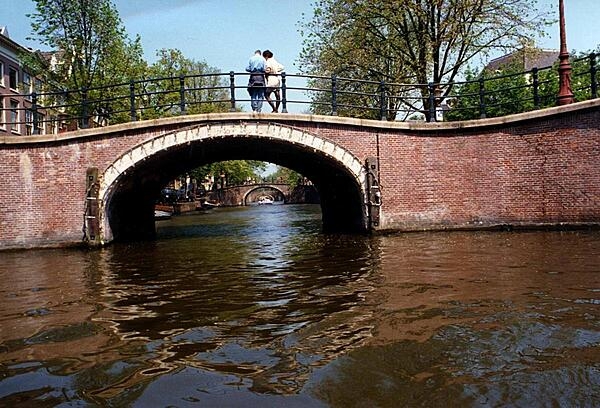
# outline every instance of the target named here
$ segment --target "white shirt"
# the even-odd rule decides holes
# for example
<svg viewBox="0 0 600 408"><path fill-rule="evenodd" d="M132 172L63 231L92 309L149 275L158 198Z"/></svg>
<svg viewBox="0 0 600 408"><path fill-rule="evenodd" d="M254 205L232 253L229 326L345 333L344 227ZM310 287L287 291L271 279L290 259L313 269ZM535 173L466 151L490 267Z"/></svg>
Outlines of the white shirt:
<svg viewBox="0 0 600 408"><path fill-rule="evenodd" d="M267 87L280 87L280 76L276 74L278 74L284 70L284 66L277 61L274 57L272 57L266 60L265 71L267 74Z"/></svg>

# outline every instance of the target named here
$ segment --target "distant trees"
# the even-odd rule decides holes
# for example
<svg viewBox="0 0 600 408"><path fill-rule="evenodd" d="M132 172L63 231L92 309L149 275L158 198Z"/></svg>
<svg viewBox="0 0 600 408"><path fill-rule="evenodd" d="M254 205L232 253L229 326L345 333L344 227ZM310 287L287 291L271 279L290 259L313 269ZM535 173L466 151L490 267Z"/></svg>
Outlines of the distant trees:
<svg viewBox="0 0 600 408"><path fill-rule="evenodd" d="M277 166L276 170L273 174L268 177L275 181L280 181L284 183L288 184L292 186L296 186L303 183L304 177L299 173L295 172L295 171L285 167Z"/></svg>
<svg viewBox="0 0 600 408"><path fill-rule="evenodd" d="M140 105L141 118L146 119L176 115L181 113L181 101L180 88L185 89L185 111L192 114L197 113L224 112L228 111L230 107L228 87L223 78L214 74L218 73L218 69L210 66L205 62L201 62L186 58L179 49L161 49L156 54L158 58L156 62L149 66L146 72L147 81L141 83L141 87L138 91L141 95Z"/></svg>
<svg viewBox="0 0 600 408"><path fill-rule="evenodd" d="M523 68L513 64L491 72L483 70L478 74L470 70L465 74L465 83L456 84L451 100L451 107L445 115L445 120L463 120L478 119L482 117L493 117L528 111L534 108L534 96L532 86L532 74L523 74ZM539 73L538 81L542 84L538 87L540 100L545 102L550 100L554 101L556 97L553 78L557 74L544 70Z"/></svg>
<svg viewBox="0 0 600 408"><path fill-rule="evenodd" d="M266 169L266 163L261 161L247 160L232 160L226 161L218 162L202 166L195 169L190 172L191 176L197 180L201 181L213 175L216 182L223 178L227 185L238 185L243 184L250 179L257 181L261 179L260 173Z"/></svg>
<svg viewBox="0 0 600 408"><path fill-rule="evenodd" d="M543 29L549 22L547 14L537 11L535 0L401 0L397 1L377 0L317 0L315 4L313 17L301 23L305 40L300 60L302 71L307 74L359 78L374 82L360 84L356 82L338 83L338 104L356 116L378 118L379 110L367 112L353 108L353 104L378 106L382 102L379 96L383 90L386 94L387 109L391 111L402 108L408 111L423 111L428 115L428 88L423 86L404 92L409 87L381 89L379 83L420 84L453 82L467 65L477 57L495 50L513 50L531 42L535 34L543 35ZM331 93L314 94L313 111L317 113L330 107ZM436 104L451 92L451 87L436 88ZM312 86L324 85L324 80L314 80ZM396 119L393 112L387 119Z"/></svg>
<svg viewBox="0 0 600 408"><path fill-rule="evenodd" d="M559 88L558 62L552 67L545 67L534 74L533 70L526 72L522 64L514 63L508 64L491 71L484 69L477 73L472 70L467 71L463 82L455 85L452 95L450 95L451 107L445 115L445 120L464 120L479 119L483 114L487 117L497 117L555 106ZM591 63L590 58L591 52L586 53L572 53L570 61L572 67L571 84L576 102L590 99L592 78L590 72Z"/></svg>

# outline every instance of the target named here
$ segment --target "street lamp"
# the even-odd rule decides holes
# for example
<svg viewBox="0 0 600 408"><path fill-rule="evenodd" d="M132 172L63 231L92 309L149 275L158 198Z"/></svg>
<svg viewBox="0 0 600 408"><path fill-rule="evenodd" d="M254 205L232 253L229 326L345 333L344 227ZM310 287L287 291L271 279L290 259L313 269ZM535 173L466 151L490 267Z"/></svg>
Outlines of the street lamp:
<svg viewBox="0 0 600 408"><path fill-rule="evenodd" d="M559 13L560 35L560 42L559 65L558 69L559 77L559 91L557 99L557 105L564 105L574 103L574 99L570 83L570 78L572 69L569 60L569 54L567 49L564 10L564 0L559 0Z"/></svg>

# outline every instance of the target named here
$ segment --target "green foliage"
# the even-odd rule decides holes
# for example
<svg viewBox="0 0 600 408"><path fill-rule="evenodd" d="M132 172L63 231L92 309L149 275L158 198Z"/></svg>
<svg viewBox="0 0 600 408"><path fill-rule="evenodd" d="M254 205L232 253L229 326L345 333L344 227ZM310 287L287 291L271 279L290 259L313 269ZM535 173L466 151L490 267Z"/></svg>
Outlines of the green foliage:
<svg viewBox="0 0 600 408"><path fill-rule="evenodd" d="M445 115L445 119L449 121L479 119L484 113L486 117L497 117L555 106L559 88L558 61L554 66L541 69L537 71L537 82L533 71L524 72L523 67L517 64L504 66L493 72L483 70L478 74L471 70L467 70L465 81L454 86L453 92L449 96L449 100L453 101L451 108ZM571 82L572 91L576 101L582 101L591 98L590 54L575 53L570 62L572 67ZM481 106L480 99L481 91L484 97L484 107ZM537 97L534 89L537 83Z"/></svg>
<svg viewBox="0 0 600 408"><path fill-rule="evenodd" d="M339 87L340 91L356 91L353 87L361 87L361 94L342 94L337 102L356 111L357 104L373 107L373 111L365 116L379 116L379 83L423 85L431 82L436 84L453 82L469 62L496 49L517 49L536 35L543 35L543 28L549 21L546 14L537 12L536 1L526 0L439 0L433 1L411 0L390 1L386 0L316 0L312 19L301 22L302 32L305 37L300 66L306 74L327 76L334 74L340 77L359 78L374 82L368 85L346 84ZM387 108L404 112L408 115L416 111L428 111L428 89L424 86L410 88L391 85L387 90ZM331 95L325 92L313 97L313 112L330 107ZM438 104L450 92L450 88L439 88ZM391 114L387 119L393 119L397 115Z"/></svg>
<svg viewBox="0 0 600 408"><path fill-rule="evenodd" d="M576 101L580 101L587 100L592 98L591 87L592 79L590 71L592 63L594 63L597 71L600 67L600 45L594 50L585 52L573 53L570 61L572 66L571 83L571 87ZM598 84L599 78L598 72L596 72L595 84ZM558 82L556 86L558 90Z"/></svg>
<svg viewBox="0 0 600 408"><path fill-rule="evenodd" d="M266 168L266 163L261 161L247 160L234 160L230 161L226 161L213 163L202 166L195 169L190 172L193 178L199 180L203 180L214 176L214 180L219 180L224 177L228 185L236 185L243 184L249 180L257 181L261 179L260 173Z"/></svg>
<svg viewBox="0 0 600 408"><path fill-rule="evenodd" d="M51 83L54 78L49 71L49 63L44 58L40 52L34 52L24 51L18 53L18 59L28 73L40 79L42 79L47 83ZM35 92L39 92L42 90L38 90Z"/></svg>
<svg viewBox="0 0 600 408"><path fill-rule="evenodd" d="M274 182L280 182L288 184L294 187L298 185L303 184L304 178L301 174L294 171L288 168L280 166L277 166L277 170L273 174L268 177L268 179Z"/></svg>
<svg viewBox="0 0 600 408"><path fill-rule="evenodd" d="M452 96L457 101L446 115L445 120L463 120L476 119L482 117L493 117L528 111L535 108L535 102L532 84L533 78L532 73L524 73L521 67L515 66L510 66L492 73L484 71L479 75L475 76L473 72L467 72L467 83L457 85ZM550 70L544 70L540 74L546 74ZM481 93L483 93L483 107L481 103ZM549 88L545 82L544 90Z"/></svg>
<svg viewBox="0 0 600 408"><path fill-rule="evenodd" d="M34 39L56 51L59 63L53 67L55 84L63 89L75 90L63 95L63 102L68 104L67 112L81 117L84 113L111 116L113 112L119 112L123 110L118 103L114 105L98 101L113 97L116 90L101 88L106 85L126 81L143 73L145 69L139 37L130 42L113 3L109 0L82 0L78 1L56 0L35 0L36 12L30 15ZM90 103L84 107L82 100L86 100Z"/></svg>
<svg viewBox="0 0 600 408"><path fill-rule="evenodd" d="M228 88L224 78L217 75L218 69L210 66L205 62L199 62L185 57L181 51L176 49L162 49L157 52L158 60L148 68L147 73L148 80L138 83L137 94L141 95L139 109L141 119L150 119L181 114L181 96L180 92L183 85L186 112L191 114L217 112L227 112L230 107Z"/></svg>

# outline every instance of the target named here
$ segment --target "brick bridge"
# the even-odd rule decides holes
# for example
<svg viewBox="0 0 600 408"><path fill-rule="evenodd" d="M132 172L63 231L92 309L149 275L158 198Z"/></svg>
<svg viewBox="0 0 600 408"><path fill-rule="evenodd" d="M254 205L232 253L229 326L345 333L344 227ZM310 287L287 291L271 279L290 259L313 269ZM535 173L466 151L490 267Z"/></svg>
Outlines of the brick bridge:
<svg viewBox="0 0 600 408"><path fill-rule="evenodd" d="M150 238L154 236L153 202L165 184L178 175L203 164L222 160L245 159L268 161L296 170L312 181L320 195L324 230L338 231L398 231L510 227L517 228L600 225L600 99L507 117L466 122L430 123L402 123L307 115L234 113L183 116L83 130L56 135L6 136L0 139L2 158L0 169L0 249L72 245L86 242L95 246L117 241Z"/></svg>
<svg viewBox="0 0 600 408"><path fill-rule="evenodd" d="M281 183L263 183L259 184L250 184L228 187L209 192L209 199L216 201L225 206L231 206L248 205L256 202L262 197L268 197L274 200L287 203L291 203L293 190L289 184Z"/></svg>

